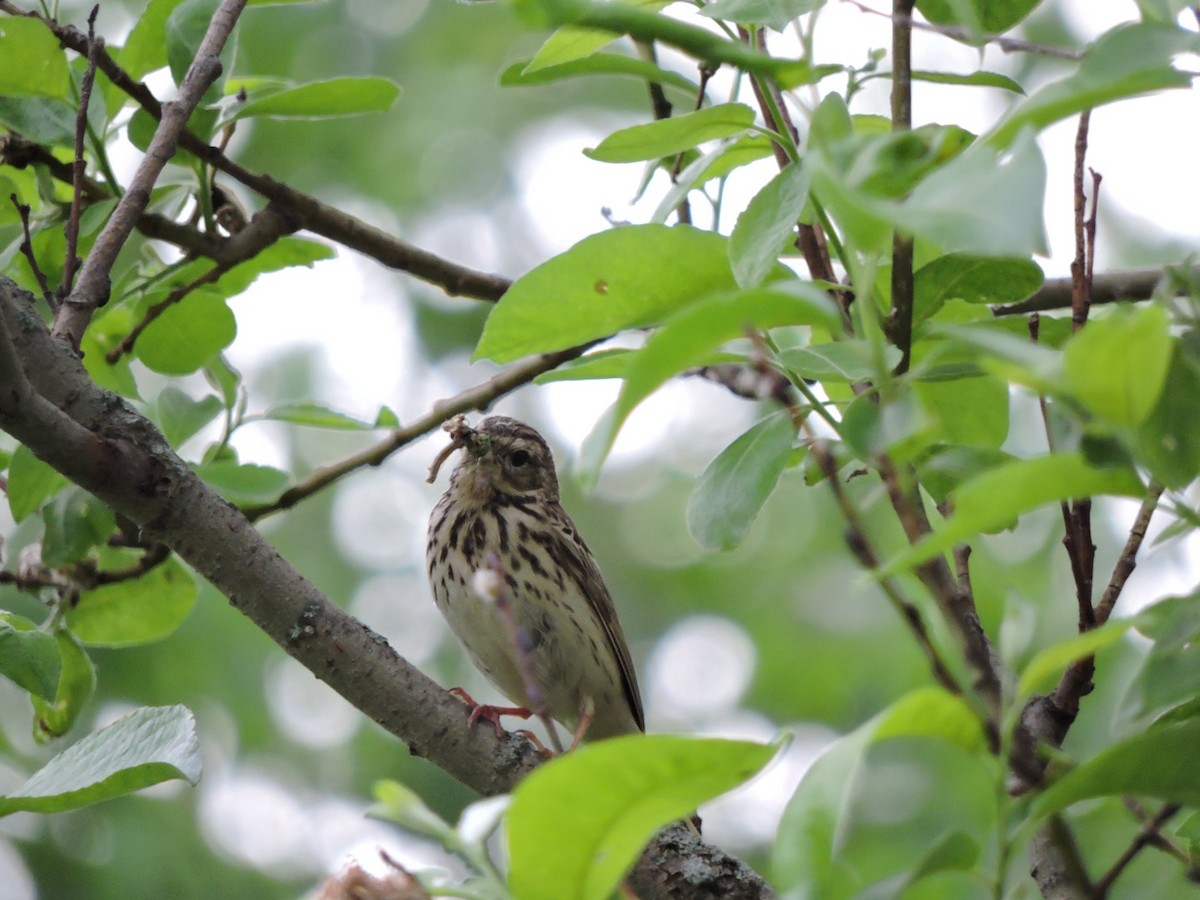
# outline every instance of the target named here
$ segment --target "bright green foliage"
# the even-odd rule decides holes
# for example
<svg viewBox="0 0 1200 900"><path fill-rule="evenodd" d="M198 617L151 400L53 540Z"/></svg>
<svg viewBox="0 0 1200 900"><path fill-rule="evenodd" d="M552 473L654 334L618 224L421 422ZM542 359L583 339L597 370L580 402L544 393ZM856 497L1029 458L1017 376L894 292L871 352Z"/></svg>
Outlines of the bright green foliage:
<svg viewBox="0 0 1200 900"><path fill-rule="evenodd" d="M196 466L197 472L224 497L232 502L247 503L260 503L274 501L290 482L288 474L272 467L253 464L241 464L232 460L220 460Z"/></svg>
<svg viewBox="0 0 1200 900"><path fill-rule="evenodd" d="M1067 116L1108 103L1154 91L1188 86L1191 77L1170 65L1173 56L1186 52L1195 52L1200 44L1196 36L1173 26L1146 23L1120 26L1104 35L1088 49L1077 71L1063 79L1045 86L1014 107L989 136L989 140L1001 146L1010 145L1024 127L1031 126L1039 130Z"/></svg>
<svg viewBox="0 0 1200 900"><path fill-rule="evenodd" d="M626 75L687 90L696 90L693 82L677 73L666 70L649 62L614 53L595 53L586 57L546 67L541 66L532 68L529 60L515 62L500 75L500 85L507 86L537 85L580 76L611 74Z"/></svg>
<svg viewBox="0 0 1200 900"><path fill-rule="evenodd" d="M19 522L39 508L44 501L60 489L67 482L59 473L35 456L22 445L15 450L9 463L6 493L13 518Z"/></svg>
<svg viewBox="0 0 1200 900"><path fill-rule="evenodd" d="M777 412L763 419L737 439L718 455L702 474L690 499L687 512L689 530L700 544L713 550L729 550L739 544L775 486L790 456L795 429L785 412Z"/></svg>
<svg viewBox="0 0 1200 900"><path fill-rule="evenodd" d="M61 668L58 646L53 636L37 630L35 623L23 617L8 613L0 613L0 673L33 695L46 700L53 700L59 680Z"/></svg>
<svg viewBox="0 0 1200 900"><path fill-rule="evenodd" d="M672 376L701 363L717 347L746 333L747 329L770 328L799 325L819 325L836 329L838 320L832 304L825 295L808 284L788 281L773 288L718 294L704 299L668 318L630 362L618 400L598 424L585 443L581 456L581 469L584 477L594 480L624 421L637 405Z"/></svg>
<svg viewBox="0 0 1200 900"><path fill-rule="evenodd" d="M141 708L85 738L57 756L14 792L0 799L0 816L19 811L56 812L78 808L132 792L171 779L182 779L194 784L199 780L201 769L200 749L196 738L194 717L182 706L163 708Z"/></svg>
<svg viewBox="0 0 1200 900"><path fill-rule="evenodd" d="M601 900L609 896L648 840L660 827L688 815L700 804L747 780L770 760L778 748L743 742L641 735L611 739L583 747L540 768L519 785L506 819L511 849L510 882L515 895L526 900Z"/></svg>
<svg viewBox="0 0 1200 900"><path fill-rule="evenodd" d="M42 544L42 560L47 566L58 567L83 559L90 551L106 542L115 525L113 513L93 496L80 488L69 488L58 493L42 512L45 529Z"/></svg>
<svg viewBox="0 0 1200 900"><path fill-rule="evenodd" d="M629 162L654 159L680 153L708 140L739 135L748 129L754 122L755 112L745 104L731 103L717 105L691 113L621 130L609 136L596 147L585 151L590 158L605 162Z"/></svg>
<svg viewBox="0 0 1200 900"><path fill-rule="evenodd" d="M914 324L935 315L948 300L958 299L973 303L1004 304L1024 300L1042 285L1043 275L1041 268L1031 259L1008 259L955 253L942 256L920 267L914 274Z"/></svg>
<svg viewBox="0 0 1200 900"><path fill-rule="evenodd" d="M65 630L57 630L53 636L59 661L59 676L53 696L47 697L37 694L31 694L34 715L33 734L37 743L47 743L66 734L74 724L93 695L97 682L96 668L93 662L74 634Z"/></svg>
<svg viewBox="0 0 1200 900"><path fill-rule="evenodd" d="M1089 798L1127 794L1151 797L1192 806L1200 805L1200 787L1195 778L1195 771L1188 758L1200 739L1200 720L1190 716L1182 721L1164 723L1109 747L1063 776L1034 802L1033 816L1043 816Z"/></svg>
<svg viewBox="0 0 1200 900"><path fill-rule="evenodd" d="M17 96L39 95L60 99L64 98L68 90L69 78L66 58L54 37L41 23L27 19L6 17L0 29L0 57L5 61L0 70L0 94Z"/></svg>
<svg viewBox="0 0 1200 900"><path fill-rule="evenodd" d="M1125 468L1094 468L1079 454L1060 454L1045 456L1009 463L983 473L960 486L954 494L954 515L943 526L889 564L889 570L916 564L975 536L1011 526L1020 515L1050 502L1106 494L1140 497L1146 490L1135 473Z"/></svg>
<svg viewBox="0 0 1200 900"><path fill-rule="evenodd" d="M778 256L791 236L802 211L807 203L810 175L803 167L793 164L780 172L754 197L738 220L730 236L729 250L734 276L742 288L756 287L765 279L777 263Z"/></svg>
<svg viewBox="0 0 1200 900"><path fill-rule="evenodd" d="M698 297L735 286L726 255L726 238L692 228L650 225L616 228L592 236L519 278L491 312L474 356L504 363L529 354L563 349L606 337L617 331L654 324Z"/></svg>
<svg viewBox="0 0 1200 900"><path fill-rule="evenodd" d="M1095 321L1073 338L1064 349L1064 372L1066 387L1092 414L1118 426L1137 427L1149 416L1159 397L1170 364L1172 344L1168 331L1168 316L1162 308L1152 306L1143 309L1122 311Z"/></svg>
<svg viewBox="0 0 1200 900"><path fill-rule="evenodd" d="M232 107L233 113L227 121L261 116L286 119L305 119L338 117L390 110L401 92L395 83L383 78L343 78L279 89L257 96L252 94L248 103Z"/></svg>
<svg viewBox="0 0 1200 900"><path fill-rule="evenodd" d="M74 634L86 644L98 646L128 646L159 640L174 631L190 611L196 599L197 589L191 577L177 561L169 559L131 584L106 585L84 593L76 605L67 612L67 622Z"/></svg>
<svg viewBox="0 0 1200 900"><path fill-rule="evenodd" d="M1000 820L995 768L987 757L977 719L961 700L935 688L912 692L836 743L809 769L784 814L772 862L774 878L780 888L804 896L847 897L870 884L890 884L895 892L945 868L971 871L996 865L987 850L990 833ZM942 803L945 791L954 796L954 804ZM886 816L880 802L886 796L895 800L886 804Z"/></svg>

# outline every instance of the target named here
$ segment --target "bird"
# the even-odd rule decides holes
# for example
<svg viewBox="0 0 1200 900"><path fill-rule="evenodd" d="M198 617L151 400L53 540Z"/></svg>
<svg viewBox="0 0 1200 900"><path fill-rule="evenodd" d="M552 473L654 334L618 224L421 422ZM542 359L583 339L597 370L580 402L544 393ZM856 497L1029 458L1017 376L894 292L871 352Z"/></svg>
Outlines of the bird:
<svg viewBox="0 0 1200 900"><path fill-rule="evenodd" d="M517 708L478 706L468 695L458 692L473 708L470 722L486 717L500 730L498 715L537 715L556 720L574 732L573 748L582 741L645 732L643 706L632 658L609 592L595 558L561 504L554 458L547 443L533 427L507 416L489 416L472 428L461 415L443 425L452 438L431 465L429 481L434 482L441 466L457 449L462 451L447 488L432 511L428 527L426 565L435 602L473 663Z"/></svg>

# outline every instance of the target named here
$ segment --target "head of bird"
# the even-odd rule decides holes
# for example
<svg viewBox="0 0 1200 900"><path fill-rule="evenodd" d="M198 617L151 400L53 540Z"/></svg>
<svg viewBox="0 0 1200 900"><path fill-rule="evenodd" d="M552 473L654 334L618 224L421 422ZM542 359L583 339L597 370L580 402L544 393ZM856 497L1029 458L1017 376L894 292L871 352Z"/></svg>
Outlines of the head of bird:
<svg viewBox="0 0 1200 900"><path fill-rule="evenodd" d="M450 427L451 445L448 451L460 446L464 451L452 477L452 488L480 502L489 502L499 495L517 496L544 502L558 502L559 492L553 457L549 447L537 431L521 422L505 416L492 416L485 419L476 427L467 426L464 419Z"/></svg>

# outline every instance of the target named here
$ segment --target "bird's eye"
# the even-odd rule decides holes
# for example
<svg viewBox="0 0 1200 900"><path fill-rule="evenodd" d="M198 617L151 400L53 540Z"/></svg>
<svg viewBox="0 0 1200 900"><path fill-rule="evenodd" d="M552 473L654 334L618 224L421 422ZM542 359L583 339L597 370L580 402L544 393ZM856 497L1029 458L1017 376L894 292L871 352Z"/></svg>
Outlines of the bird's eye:
<svg viewBox="0 0 1200 900"><path fill-rule="evenodd" d="M512 452L510 456L511 465L518 468L523 467L529 463L531 458L529 451L522 449L517 449Z"/></svg>

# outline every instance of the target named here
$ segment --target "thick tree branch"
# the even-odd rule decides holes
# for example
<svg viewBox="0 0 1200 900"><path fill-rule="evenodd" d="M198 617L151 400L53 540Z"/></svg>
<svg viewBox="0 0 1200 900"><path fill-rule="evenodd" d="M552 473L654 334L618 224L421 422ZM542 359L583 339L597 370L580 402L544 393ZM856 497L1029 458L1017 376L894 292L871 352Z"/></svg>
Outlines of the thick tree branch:
<svg viewBox="0 0 1200 900"><path fill-rule="evenodd" d="M459 781L486 795L507 791L541 759L530 743L516 736L497 737L492 727L467 728L468 709L399 655L383 639L334 604L278 554L240 511L220 498L173 452L154 426L119 398L92 383L72 349L53 339L33 306L33 297L6 279L0 279L0 428L22 441L32 452L140 527L148 539L166 544L293 657L360 710ZM769 897L767 884L738 861L714 848L695 845L669 828L652 843L630 879L643 897Z"/></svg>
<svg viewBox="0 0 1200 900"><path fill-rule="evenodd" d="M190 116L222 70L219 56L247 0L224 0L213 15L208 29L182 82L177 100L163 105L160 122L138 169L110 218L97 238L80 271L78 283L63 303L54 325L53 335L77 348L94 311L107 300L110 288L110 273L118 255L149 202L152 189L163 169L172 156ZM100 53L89 44L90 58L98 62Z"/></svg>

